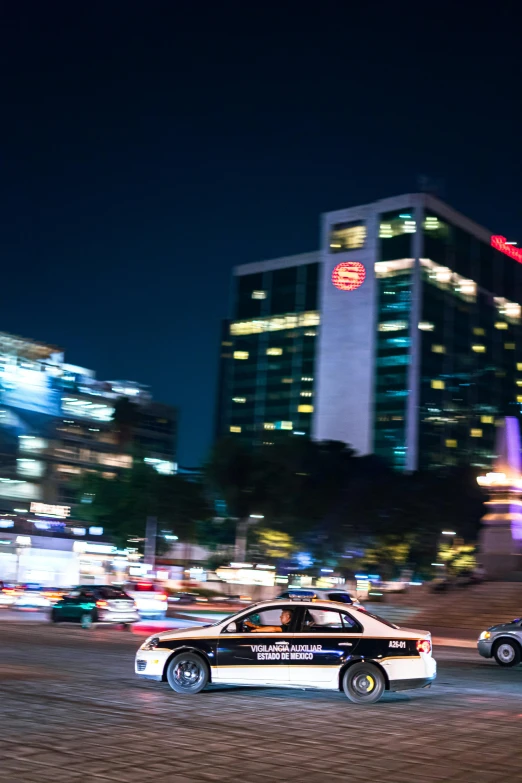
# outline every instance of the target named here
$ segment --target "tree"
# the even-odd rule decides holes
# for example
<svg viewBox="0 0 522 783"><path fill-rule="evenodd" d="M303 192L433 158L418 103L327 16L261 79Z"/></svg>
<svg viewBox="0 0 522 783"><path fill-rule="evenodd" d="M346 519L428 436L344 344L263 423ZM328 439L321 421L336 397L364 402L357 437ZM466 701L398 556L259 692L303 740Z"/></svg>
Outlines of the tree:
<svg viewBox="0 0 522 783"><path fill-rule="evenodd" d="M281 560L289 558L295 549L295 544L292 538L288 534L281 531L267 528L260 528L255 530L255 538L257 542L257 546L264 558L269 559Z"/></svg>
<svg viewBox="0 0 522 783"><path fill-rule="evenodd" d="M190 481L178 475L163 476L141 461L134 460L133 467L112 479L106 479L97 474L90 474L83 480L80 489L79 517L90 523L104 527L120 546L127 546L129 538L143 538L147 516L157 516L159 528L171 531L183 541L191 542L196 539L198 522L211 516L211 508L206 498L202 484Z"/></svg>

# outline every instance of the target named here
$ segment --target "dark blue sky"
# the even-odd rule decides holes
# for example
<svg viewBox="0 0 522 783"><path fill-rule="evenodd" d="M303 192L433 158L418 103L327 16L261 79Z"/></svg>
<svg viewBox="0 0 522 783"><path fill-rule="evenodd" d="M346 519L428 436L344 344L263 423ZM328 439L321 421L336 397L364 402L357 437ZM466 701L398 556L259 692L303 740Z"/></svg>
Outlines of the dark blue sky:
<svg viewBox="0 0 522 783"><path fill-rule="evenodd" d="M419 10L410 4L323 2L309 14L303 4L204 3L115 0L89 3L29 1L3 4L1 11L2 119L0 129L1 249L0 329L64 346L69 362L94 368L101 378L129 378L151 385L157 398L181 406L180 461L196 465L208 452L213 422L220 319L227 314L230 268L237 264L316 248L319 213L417 189L419 174L442 182L441 197L479 222L522 243L520 53L520 20L515 2L496 5L495 16L463 13L441 2Z"/></svg>

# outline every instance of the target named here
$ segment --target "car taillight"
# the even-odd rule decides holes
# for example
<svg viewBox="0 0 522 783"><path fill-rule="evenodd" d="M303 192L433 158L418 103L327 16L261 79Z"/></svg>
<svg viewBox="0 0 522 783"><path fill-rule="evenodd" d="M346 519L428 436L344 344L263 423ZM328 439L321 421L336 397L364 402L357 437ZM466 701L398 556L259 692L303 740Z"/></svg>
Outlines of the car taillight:
<svg viewBox="0 0 522 783"><path fill-rule="evenodd" d="M107 601L102 600L98 600L97 602L96 600L96 606L100 608L107 607L108 605Z"/></svg>
<svg viewBox="0 0 522 783"><path fill-rule="evenodd" d="M416 644L416 648L418 652L426 653L430 653L431 651L431 641L429 640L418 640Z"/></svg>
<svg viewBox="0 0 522 783"><path fill-rule="evenodd" d="M167 596L165 594L161 594L158 596L159 600L165 601L167 600Z"/></svg>

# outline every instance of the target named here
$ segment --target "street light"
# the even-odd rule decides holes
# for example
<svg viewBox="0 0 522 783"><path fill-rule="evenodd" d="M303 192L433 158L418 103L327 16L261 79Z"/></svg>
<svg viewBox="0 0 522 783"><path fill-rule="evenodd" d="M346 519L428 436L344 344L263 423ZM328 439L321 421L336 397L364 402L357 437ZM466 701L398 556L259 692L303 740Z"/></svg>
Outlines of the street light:
<svg viewBox="0 0 522 783"><path fill-rule="evenodd" d="M258 514L250 514L250 518L257 519L263 519L264 517L264 515Z"/></svg>
<svg viewBox="0 0 522 783"><path fill-rule="evenodd" d="M450 531L444 530L442 531L442 535L449 536L455 536L458 534L454 531Z"/></svg>

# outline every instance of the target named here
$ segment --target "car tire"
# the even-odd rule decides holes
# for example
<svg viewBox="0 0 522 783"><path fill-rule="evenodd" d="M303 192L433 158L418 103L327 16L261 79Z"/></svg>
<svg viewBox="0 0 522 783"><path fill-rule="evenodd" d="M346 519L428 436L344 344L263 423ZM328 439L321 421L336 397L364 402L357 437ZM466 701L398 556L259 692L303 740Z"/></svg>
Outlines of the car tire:
<svg viewBox="0 0 522 783"><path fill-rule="evenodd" d="M56 623L60 622L59 616L57 612L53 609L51 612L50 616L50 620L52 623Z"/></svg>
<svg viewBox="0 0 522 783"><path fill-rule="evenodd" d="M516 641L504 639L505 640L500 639L495 645L493 649L493 656L498 664L503 667L512 667L520 663L522 658L522 652L520 646Z"/></svg>
<svg viewBox="0 0 522 783"><path fill-rule="evenodd" d="M166 674L169 685L175 692L185 694L195 694L200 692L207 686L209 679L209 670L207 664L199 655L188 652L182 652L172 658L168 665Z"/></svg>
<svg viewBox="0 0 522 783"><path fill-rule="evenodd" d="M385 689L385 678L381 671L374 665L370 663L361 662L355 664L347 669L343 677L342 681L344 693L350 701L360 704L368 704L377 702L381 697Z"/></svg>
<svg viewBox="0 0 522 783"><path fill-rule="evenodd" d="M80 623L82 628L87 630L91 628L93 624L94 620L93 615L92 613L85 613L81 616L80 621Z"/></svg>

